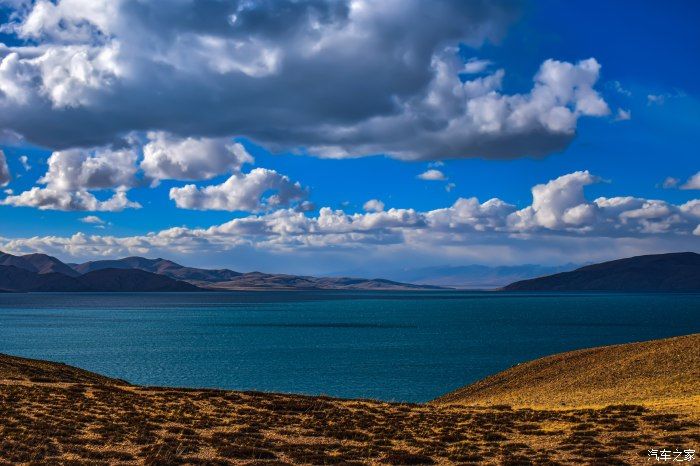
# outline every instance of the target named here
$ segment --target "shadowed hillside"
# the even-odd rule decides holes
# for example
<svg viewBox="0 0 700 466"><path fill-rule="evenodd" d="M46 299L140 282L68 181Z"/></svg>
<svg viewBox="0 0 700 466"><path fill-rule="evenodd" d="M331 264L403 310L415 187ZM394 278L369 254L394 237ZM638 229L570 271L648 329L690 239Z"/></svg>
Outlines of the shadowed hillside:
<svg viewBox="0 0 700 466"><path fill-rule="evenodd" d="M700 291L700 254L689 252L632 257L588 266L571 271L513 283L503 288L507 291L626 291L630 292L659 291Z"/></svg>
<svg viewBox="0 0 700 466"><path fill-rule="evenodd" d="M697 360L698 335L667 340L568 353L521 365L528 369L521 382L498 389L514 368L425 405L278 394L215 390L139 387L60 364L0 355L0 458L9 464L24 463L59 464L269 464L494 464L515 465L538 464L646 464L649 448L696 448L700 442L700 425L678 405L664 404L664 392L670 400L698 394ZM567 395L574 401L585 394L575 386L582 383L581 371L589 371L587 389L605 391L594 399L610 406L593 408L570 404L561 407L555 401ZM555 409L516 408L500 402L513 400L525 405L542 401L549 389L554 399L545 401ZM684 379L658 376L674 367L690 371ZM632 377L635 359L652 356L656 359L640 362L642 368ZM619 371L620 391L610 390ZM655 374L647 369L659 362ZM592 398L581 398L581 404L588 404Z"/></svg>

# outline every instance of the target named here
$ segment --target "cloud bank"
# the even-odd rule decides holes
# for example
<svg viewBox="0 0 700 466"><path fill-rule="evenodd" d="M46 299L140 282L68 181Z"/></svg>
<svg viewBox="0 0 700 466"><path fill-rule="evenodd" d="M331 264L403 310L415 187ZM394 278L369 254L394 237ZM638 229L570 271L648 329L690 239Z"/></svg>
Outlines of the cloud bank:
<svg viewBox="0 0 700 466"><path fill-rule="evenodd" d="M473 260L481 253L484 260L497 252L499 257L511 259L539 257L539 261L571 262L575 257L608 258L637 253L676 249L680 247L697 248L700 238L700 199L677 205L662 201L626 196L587 200L583 188L601 180L586 170L565 175L532 188L532 204L522 209L496 198L482 202L475 198L461 198L449 207L421 212L413 209L385 208L384 203L369 201L365 207L366 213L349 213L324 207L314 217L294 209L281 209L266 214L246 216L207 228L176 227L145 235L122 237L78 234L68 237L52 236L3 240L0 248L13 252L43 251L65 256L85 258L134 254L152 254L164 252L190 258L231 252L233 258L242 251L255 251L255 258L281 256L301 258L310 253L319 261L321 257L344 255L358 257L368 264L391 257L395 261L423 256L435 259Z"/></svg>
<svg viewBox="0 0 700 466"><path fill-rule="evenodd" d="M506 158L543 155L562 150L573 139L579 117L608 115L609 108L594 88L601 69L595 58L572 63L546 59L535 76L530 92L511 94L503 91L504 70L483 59L462 60L457 52L460 43L475 47L498 40L520 12L518 1L347 0L160 2L153 3L134 0L39 0L8 4L15 9L10 23L2 27L16 45L0 45L0 129L54 149L108 145L134 132L166 132L186 138L247 137L275 151L296 150L326 157L351 157L382 153L405 160L471 157ZM226 166L226 150L210 148L216 154L204 161L192 139L162 158L162 147L170 142L157 136L150 144L142 168L155 179L212 177Z"/></svg>

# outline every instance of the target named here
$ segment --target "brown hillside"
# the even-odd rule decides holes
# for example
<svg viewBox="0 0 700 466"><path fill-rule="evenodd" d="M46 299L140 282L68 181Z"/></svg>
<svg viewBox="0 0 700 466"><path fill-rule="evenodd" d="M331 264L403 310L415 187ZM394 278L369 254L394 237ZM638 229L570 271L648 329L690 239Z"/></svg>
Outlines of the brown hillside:
<svg viewBox="0 0 700 466"><path fill-rule="evenodd" d="M479 405L508 404L518 407L558 408L567 407L600 406L616 403L630 403L673 408L686 412L691 408L696 415L700 409L700 334L639 343L600 347L563 353L521 364L438 398L434 403Z"/></svg>

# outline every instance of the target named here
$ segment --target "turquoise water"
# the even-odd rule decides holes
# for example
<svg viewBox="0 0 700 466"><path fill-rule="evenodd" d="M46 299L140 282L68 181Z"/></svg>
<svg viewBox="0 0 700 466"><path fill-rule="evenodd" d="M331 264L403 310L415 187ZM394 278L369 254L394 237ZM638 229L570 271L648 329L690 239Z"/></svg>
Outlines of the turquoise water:
<svg viewBox="0 0 700 466"><path fill-rule="evenodd" d="M63 362L140 384L273 391L422 402L523 361L566 350L700 332L700 294L517 294L461 292L394 293L384 292L239 292L233 293L161 294L0 294L0 352Z"/></svg>

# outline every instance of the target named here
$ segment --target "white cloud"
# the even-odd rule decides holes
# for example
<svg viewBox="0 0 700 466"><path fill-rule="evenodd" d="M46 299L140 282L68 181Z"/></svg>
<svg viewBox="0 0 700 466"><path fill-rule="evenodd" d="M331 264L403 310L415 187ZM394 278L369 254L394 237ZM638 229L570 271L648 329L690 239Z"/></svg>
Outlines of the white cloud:
<svg viewBox="0 0 700 466"><path fill-rule="evenodd" d="M130 149L119 150L99 149L92 151L80 149L72 149L52 153L48 160L49 167L47 172L39 181L51 189L66 191L84 189L113 189L130 187L134 185L137 168L136 164L137 156L136 152Z"/></svg>
<svg viewBox="0 0 700 466"><path fill-rule="evenodd" d="M17 11L6 30L19 45L0 47L0 131L23 135L32 143L57 148L110 144L131 132L161 131L198 138L247 137L276 151L292 149L328 157L361 156L382 153L401 159L432 159L470 157L503 158L548 154L563 149L573 139L579 117L607 115L608 106L594 89L601 66L593 59L573 63L545 60L529 93L507 95L500 90L505 71L500 69L463 83L459 74L488 72L488 60L462 61L456 50L460 43L475 47L502 36L519 11L512 2L431 2L428 16L425 1L411 0L319 2L315 0L266 2L258 1L213 3L205 8L192 2L172 2L165 8L156 2L60 0L38 2ZM149 165L156 176L211 177L220 165L179 167L174 159L173 173L156 163Z"/></svg>
<svg viewBox="0 0 700 466"><path fill-rule="evenodd" d="M671 177L666 177L662 183L662 187L665 189L669 189L677 187L680 182L681 181L677 178Z"/></svg>
<svg viewBox="0 0 700 466"><path fill-rule="evenodd" d="M364 203L363 208L364 211L369 212L380 212L384 210L385 206L385 205L382 201L375 199L371 199Z"/></svg>
<svg viewBox="0 0 700 466"><path fill-rule="evenodd" d="M564 148L573 137L578 118L582 116L601 116L609 114L609 108L593 87L599 76L600 64L593 58L575 64L550 60L545 61L536 75L533 89L527 94L506 95L499 92L505 72L501 69L491 74L462 83L457 76L458 65L453 57L437 56L433 61L434 75L425 95L402 104L402 111L399 115L375 118L351 127L343 127L341 131L325 125L323 134L336 139L338 143L312 147L308 150L327 156L335 157L386 152L398 158L411 160L467 157L510 158L525 155L541 155ZM434 130L436 120L442 121L438 130Z"/></svg>
<svg viewBox="0 0 700 466"><path fill-rule="evenodd" d="M144 158L140 165L147 177L157 181L165 179L188 180L200 180L209 179L225 173L239 171L242 165L246 163L252 163L253 159L242 145L226 138L181 138L161 132L153 132L148 134L149 141L143 148Z"/></svg>
<svg viewBox="0 0 700 466"><path fill-rule="evenodd" d="M99 148L94 150L74 149L53 152L48 160L48 171L37 181L46 187L34 187L17 195L7 196L0 204L22 207L33 207L43 210L82 211L120 211L131 208L140 208L141 204L128 200L126 191L136 183L135 175L137 171L136 161L137 155L133 149L114 150L105 148ZM99 200L90 190L111 190L115 193L107 200Z"/></svg>
<svg viewBox="0 0 700 466"><path fill-rule="evenodd" d="M7 164L6 157L3 151L0 149L0 187L6 186L10 182L11 178L9 168Z"/></svg>
<svg viewBox="0 0 700 466"><path fill-rule="evenodd" d="M533 201L532 205L513 214L511 221L517 230L528 230L540 227L554 230L574 228L578 228L584 225L590 225L595 216L595 205L587 202L584 196L583 187L600 181L600 179L592 175L587 171L580 171L560 177L545 184L536 185L532 189Z"/></svg>
<svg viewBox="0 0 700 466"><path fill-rule="evenodd" d="M647 95L647 101L648 105L655 104L659 105L663 105L666 101L667 95L663 94L651 94Z"/></svg>
<svg viewBox="0 0 700 466"><path fill-rule="evenodd" d="M80 219L81 222L88 224L103 225L105 222L100 217L92 215L90 215Z"/></svg>
<svg viewBox="0 0 700 466"><path fill-rule="evenodd" d="M680 186L680 189L689 190L695 190L700 189L700 172L698 172L688 179L685 183Z"/></svg>
<svg viewBox="0 0 700 466"><path fill-rule="evenodd" d="M474 58L470 58L465 64L462 71L467 74L476 74L484 72L487 68L493 64L493 62L489 60Z"/></svg>
<svg viewBox="0 0 700 466"><path fill-rule="evenodd" d="M619 108L616 115L615 120L616 121L626 121L631 119L631 111L629 110L625 110L621 108Z"/></svg>
<svg viewBox="0 0 700 466"><path fill-rule="evenodd" d="M42 210L79 211L102 211L117 212L132 208L141 208L140 204L129 200L124 191L117 191L109 198L103 201L98 200L93 194L85 190L67 191L50 188L41 188L35 187L18 195L5 197L0 204L18 207L30 207Z"/></svg>
<svg viewBox="0 0 700 466"><path fill-rule="evenodd" d="M417 176L419 179L431 181L442 181L447 179L443 172L439 170L435 169L430 169Z"/></svg>
<svg viewBox="0 0 700 466"><path fill-rule="evenodd" d="M31 165L30 165L28 156L24 155L21 155L19 158L21 164L25 171L28 171L32 169Z"/></svg>
<svg viewBox="0 0 700 466"><path fill-rule="evenodd" d="M607 83L606 82L606 87L611 88L618 93L627 97L630 97L632 94L632 92L622 86L622 85L619 81L615 80L616 81L611 81Z"/></svg>
<svg viewBox="0 0 700 466"><path fill-rule="evenodd" d="M223 183L219 185L212 185L199 188L193 184L170 189L170 199L174 200L178 208L185 209L239 211L249 211L254 212L283 207L304 199L307 194L298 182L294 183L287 177L269 169L257 168L246 174L236 173Z"/></svg>
<svg viewBox="0 0 700 466"><path fill-rule="evenodd" d="M686 95L684 92L680 90L674 90L673 92L669 92L658 94L647 94L647 105L663 105L670 99L684 98Z"/></svg>

